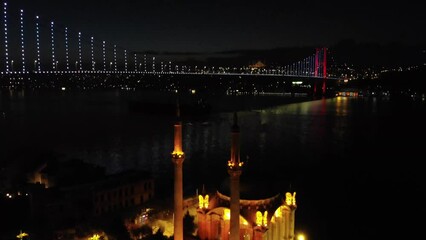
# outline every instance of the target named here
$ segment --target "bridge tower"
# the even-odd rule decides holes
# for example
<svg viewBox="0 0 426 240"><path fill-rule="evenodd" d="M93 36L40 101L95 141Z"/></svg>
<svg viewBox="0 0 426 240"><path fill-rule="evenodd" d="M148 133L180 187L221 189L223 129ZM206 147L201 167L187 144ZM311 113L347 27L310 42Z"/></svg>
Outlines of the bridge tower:
<svg viewBox="0 0 426 240"><path fill-rule="evenodd" d="M177 120L174 126L174 149L172 153L172 161L174 164L174 240L183 240L183 185L182 181L183 177L182 171L182 167L185 156L182 147L182 123L180 118L180 114L179 105L177 107Z"/></svg>
<svg viewBox="0 0 426 240"><path fill-rule="evenodd" d="M230 176L230 236L229 240L240 240L240 178L242 171L243 162L240 161L239 133L238 120L237 115L238 114L234 113L234 122L232 127L231 152L231 156L228 162L228 172Z"/></svg>
<svg viewBox="0 0 426 240"><path fill-rule="evenodd" d="M320 70L322 67L322 75L323 79L322 90L322 94L325 95L326 93L326 89L327 69L327 48L323 47L324 48L316 48L315 59L314 68L315 66L314 72L314 76L315 78L320 77ZM317 82L315 79L314 84L314 95L316 95L317 91Z"/></svg>
<svg viewBox="0 0 426 240"><path fill-rule="evenodd" d="M323 50L322 69L323 67L323 81L322 92L324 96L326 93L326 88L327 72L327 48L324 47Z"/></svg>

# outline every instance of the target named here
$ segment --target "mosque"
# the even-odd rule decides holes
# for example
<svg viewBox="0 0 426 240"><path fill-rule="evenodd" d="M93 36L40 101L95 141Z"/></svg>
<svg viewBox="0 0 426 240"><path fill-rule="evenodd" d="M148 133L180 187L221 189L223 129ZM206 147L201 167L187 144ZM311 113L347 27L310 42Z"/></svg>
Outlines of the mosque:
<svg viewBox="0 0 426 240"><path fill-rule="evenodd" d="M207 239L236 240L294 240L295 225L296 193L292 193L288 192L284 194L278 191L274 194L269 193L263 194L259 194L264 187L261 186L247 185L240 183L240 177L243 171L244 162L240 161L239 136L239 129L237 115L234 113L234 120L231 132L231 155L230 159L227 163L229 178L228 184L225 184L211 196L204 193L198 196L199 202L197 208L198 229L197 234L201 240ZM175 215L180 217L175 219L174 224L175 231L174 240L183 240L182 229L183 225L181 216L183 216L182 209L182 166L184 155L182 148L181 132L182 128L181 122L175 123L175 147L172 157L175 167Z"/></svg>

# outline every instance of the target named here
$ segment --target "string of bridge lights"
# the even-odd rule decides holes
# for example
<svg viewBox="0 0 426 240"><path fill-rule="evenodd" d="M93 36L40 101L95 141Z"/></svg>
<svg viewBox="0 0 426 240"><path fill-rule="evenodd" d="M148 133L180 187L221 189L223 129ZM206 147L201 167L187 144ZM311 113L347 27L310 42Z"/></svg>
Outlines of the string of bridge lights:
<svg viewBox="0 0 426 240"><path fill-rule="evenodd" d="M106 49L104 48L106 48L105 44L106 46L106 41L103 41L102 43L102 47L103 63L103 71L106 71Z"/></svg>
<svg viewBox="0 0 426 240"><path fill-rule="evenodd" d="M113 49L114 55L114 68L116 72L117 70L117 56L116 45L114 45L114 51Z"/></svg>
<svg viewBox="0 0 426 240"><path fill-rule="evenodd" d="M52 69L55 70L56 70L56 66L55 53L54 34L54 23L52 20L51 25L51 44L52 60Z"/></svg>
<svg viewBox="0 0 426 240"><path fill-rule="evenodd" d="M39 16L36 16L36 42L37 56L36 65L35 69L37 69L40 73L41 69L41 61L40 44L40 35L39 20Z"/></svg>
<svg viewBox="0 0 426 240"><path fill-rule="evenodd" d="M134 62L135 72L137 72L138 71L137 66L138 66L137 63L137 55L135 52L134 57Z"/></svg>
<svg viewBox="0 0 426 240"><path fill-rule="evenodd" d="M14 61L10 59L9 45L8 6L8 2L3 2L4 46L4 52L5 72L1 72L1 74L25 74L29 73L26 67L25 36L24 9L19 9L19 39L21 66L22 67L21 71L15 71L14 66ZM63 71L59 71L59 62L57 58L56 42L58 37L55 32L57 28L54 21L49 21L50 28L49 28L51 68L51 71L42 71L41 32L40 16L36 14L34 23L35 31L35 38L36 42L34 66L33 73L48 73L65 72ZM81 72L82 71L86 73L91 71L83 71L83 55L82 32L78 32L78 58L76 62L76 67L75 71ZM66 26L64 29L65 57L65 67L68 72L74 72L70 70L70 59L69 30ZM96 72L95 49L95 44L94 37L90 37L91 70ZM107 63L106 42L102 40L102 49L103 71L107 73ZM114 45L114 71L118 72L117 45ZM128 72L128 67L127 50L124 50L125 66L125 72ZM135 72L137 72L138 65L137 64L137 53L134 54L135 64Z"/></svg>
<svg viewBox="0 0 426 240"><path fill-rule="evenodd" d="M8 47L8 33L7 16L7 4L5 1L4 6L4 35L5 47L4 45L5 51L5 58L6 72L9 72L9 64Z"/></svg>
<svg viewBox="0 0 426 240"><path fill-rule="evenodd" d="M82 53L81 38L81 32L78 32L78 48L79 60L78 64L79 62L79 69L81 72L82 68Z"/></svg>
<svg viewBox="0 0 426 240"><path fill-rule="evenodd" d="M102 73L149 73L154 74L158 73L156 67L156 57L152 56L152 69L148 70L148 63L146 54L143 55L143 72L142 69L142 61L138 61L137 53L133 53L134 63L134 71L129 70L129 50L123 48L124 56L124 71L119 71L117 45L113 45L113 58L108 67L107 48L106 41L102 41L102 52L103 72L96 68L95 36L90 37L90 47L91 71L84 70L83 59L83 47L82 42L83 38L82 31L77 33L78 55L75 64L75 71L70 71L70 31L66 26L63 30L63 38L54 33L58 29L54 21L50 21L50 44L51 70L45 69L42 64L41 39L41 18L37 15L34 22L35 32L36 48L33 72L36 73L90 73L95 72ZM25 35L25 26L24 9L19 10L19 33L21 67L20 71L14 71L14 62L11 58L9 44L9 34L8 3L4 1L3 6L4 42L4 60L5 72L0 72L2 74L26 74L30 73L27 68L25 58L29 55L27 47L24 42L31 38ZM323 77L326 72L318 70L325 64L319 59L325 59L326 53L317 49L317 53L298 62L282 67L277 70L278 74ZM176 65L173 72L173 66L171 61L160 61L160 73L183 74L216 73L214 67L206 71L206 67L202 68L195 67L195 70L190 67ZM59 39L63 39L65 44L65 64L62 65L66 71L60 71L58 57L59 55L57 46L60 42ZM225 68L218 68L217 73L221 73L226 74Z"/></svg>
<svg viewBox="0 0 426 240"><path fill-rule="evenodd" d="M26 73L25 64L25 52L24 35L24 22L23 24L24 15L23 17L24 12L21 8L20 13L20 28L21 44L21 48L22 66L22 72Z"/></svg>
<svg viewBox="0 0 426 240"><path fill-rule="evenodd" d="M66 57L66 68L68 72L69 70L69 51L68 36L68 29L69 28L65 27L65 41Z"/></svg>
<svg viewBox="0 0 426 240"><path fill-rule="evenodd" d="M124 50L124 54L125 64L125 72L127 72L127 66L128 68L127 63L127 50Z"/></svg>
<svg viewBox="0 0 426 240"><path fill-rule="evenodd" d="M91 59L92 71L95 71L95 66L94 51L94 38L92 35L91 40L91 44L90 42L91 48Z"/></svg>

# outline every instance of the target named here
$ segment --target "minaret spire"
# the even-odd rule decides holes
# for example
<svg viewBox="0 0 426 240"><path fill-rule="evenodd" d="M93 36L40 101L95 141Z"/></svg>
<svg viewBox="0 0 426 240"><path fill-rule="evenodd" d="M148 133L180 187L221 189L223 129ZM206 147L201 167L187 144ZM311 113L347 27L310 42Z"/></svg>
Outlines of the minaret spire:
<svg viewBox="0 0 426 240"><path fill-rule="evenodd" d="M172 153L172 161L174 164L174 240L183 240L183 186L182 181L183 177L182 171L182 167L185 156L182 147L182 124L180 118L180 114L179 103L177 103L177 120L174 126L174 149Z"/></svg>
<svg viewBox="0 0 426 240"><path fill-rule="evenodd" d="M176 114L177 118L176 122L174 126L174 149L173 154L177 154L181 153L183 156L182 143L182 124L180 116L180 108L179 103L177 100L176 110Z"/></svg>
<svg viewBox="0 0 426 240"><path fill-rule="evenodd" d="M231 154L230 159L228 162L228 172L230 176L230 216L230 240L240 240L240 228L239 224L240 208L240 192L239 188L240 176L242 172L242 167L244 163L240 161L239 133L238 120L237 113L234 113L234 120L231 131Z"/></svg>
<svg viewBox="0 0 426 240"><path fill-rule="evenodd" d="M240 163L240 155L239 138L239 134L238 117L236 112L234 112L232 129L231 132L232 137L231 140L231 154L230 163L236 165L234 166L238 166Z"/></svg>
<svg viewBox="0 0 426 240"><path fill-rule="evenodd" d="M177 119L180 120L180 110L179 99L177 99L176 106L176 111Z"/></svg>

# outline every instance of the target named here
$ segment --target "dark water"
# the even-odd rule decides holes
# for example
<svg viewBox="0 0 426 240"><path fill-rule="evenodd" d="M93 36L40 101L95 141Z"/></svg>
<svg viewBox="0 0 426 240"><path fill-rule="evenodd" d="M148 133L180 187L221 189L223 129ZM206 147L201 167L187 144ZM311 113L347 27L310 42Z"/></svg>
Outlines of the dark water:
<svg viewBox="0 0 426 240"><path fill-rule="evenodd" d="M426 102L380 100L373 98L348 99L343 97L282 105L277 107L238 112L241 134L241 156L247 163L243 173L244 181L266 184L253 191L284 192L288 190L297 191L299 207L296 216L296 230L305 232L309 239L383 239L406 238L419 235L424 224L426 192L424 184L426 179L423 164L425 160ZM173 117L148 115L129 112L127 106L130 93L118 92L43 92L2 92L0 107L4 113L0 119L0 164L26 164L50 154L64 160L76 158L104 166L109 174L135 168L153 171L159 196L171 195L172 167L170 156L173 146ZM226 166L230 151L230 129L233 113L219 111L204 119L184 119L184 148L186 155L184 166L184 184L187 195L195 193L203 184L210 189L218 188L227 177Z"/></svg>

